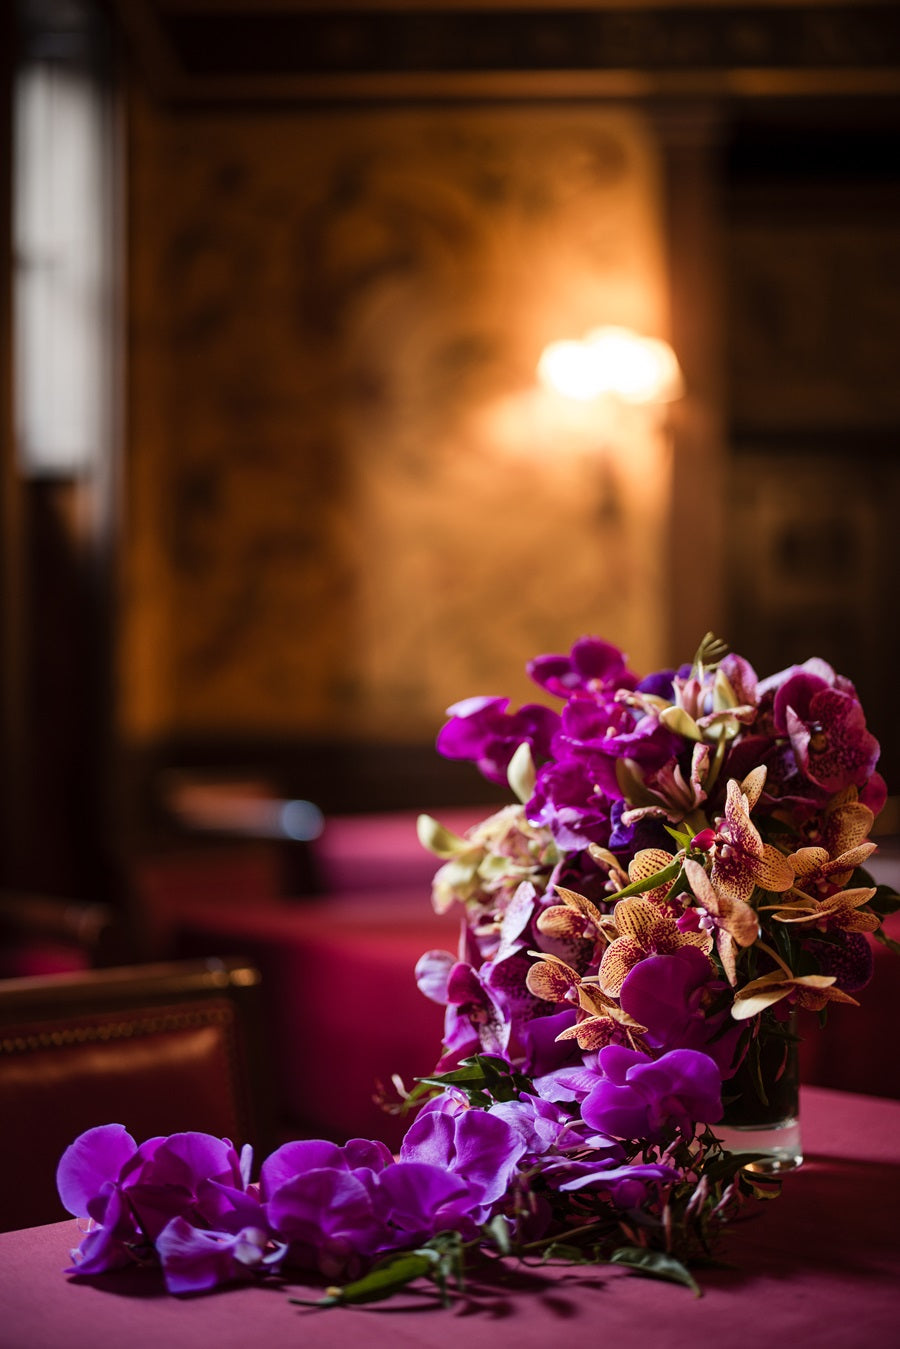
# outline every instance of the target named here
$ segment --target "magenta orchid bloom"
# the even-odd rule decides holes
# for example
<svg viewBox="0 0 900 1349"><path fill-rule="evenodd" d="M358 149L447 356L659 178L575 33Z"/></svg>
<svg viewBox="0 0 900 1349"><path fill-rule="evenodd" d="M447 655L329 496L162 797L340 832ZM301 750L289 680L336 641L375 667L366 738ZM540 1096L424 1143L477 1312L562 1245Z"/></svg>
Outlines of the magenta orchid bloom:
<svg viewBox="0 0 900 1349"><path fill-rule="evenodd" d="M829 793L838 792L850 785L863 786L872 775L879 756L879 743L867 729L863 710L854 693L834 687L816 674L802 671L789 679L777 690L774 702L774 721L776 730L788 735L799 767L814 783Z"/></svg>

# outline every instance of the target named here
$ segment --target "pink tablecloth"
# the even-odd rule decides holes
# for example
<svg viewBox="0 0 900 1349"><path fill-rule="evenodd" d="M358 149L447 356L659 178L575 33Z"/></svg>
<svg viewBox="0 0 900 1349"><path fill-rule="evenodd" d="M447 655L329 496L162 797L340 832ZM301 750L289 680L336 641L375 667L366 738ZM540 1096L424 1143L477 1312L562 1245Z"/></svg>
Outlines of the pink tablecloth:
<svg viewBox="0 0 900 1349"><path fill-rule="evenodd" d="M326 1311L292 1306L282 1288L243 1287L210 1296L179 1300L166 1297L153 1270L106 1276L92 1285L68 1280L61 1272L78 1235L73 1222L0 1235L0 1343L7 1349L188 1349L201 1344L221 1349L273 1349L419 1346L447 1349L465 1339L467 1349L495 1349L499 1342L526 1349L576 1341L625 1349L690 1349L715 1342L732 1349L755 1349L767 1342L813 1349L889 1349L900 1340L900 1103L806 1088L802 1112L807 1161L800 1172L786 1180L782 1196L733 1229L724 1254L728 1266L700 1274L705 1296L696 1300L683 1288L651 1282L618 1270L510 1270L508 1283L446 1311L407 1294L402 1303Z"/></svg>

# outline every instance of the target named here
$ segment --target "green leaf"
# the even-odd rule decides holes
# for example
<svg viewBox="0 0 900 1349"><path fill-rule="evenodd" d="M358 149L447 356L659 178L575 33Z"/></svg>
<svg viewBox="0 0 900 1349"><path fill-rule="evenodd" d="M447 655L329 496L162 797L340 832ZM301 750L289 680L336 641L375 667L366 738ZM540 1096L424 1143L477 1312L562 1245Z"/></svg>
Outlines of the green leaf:
<svg viewBox="0 0 900 1349"><path fill-rule="evenodd" d="M682 868L681 860L676 858L673 862L654 874L631 884L614 894L604 898L604 903L608 905L614 904L620 899L639 894L663 884L668 880L677 878Z"/></svg>
<svg viewBox="0 0 900 1349"><path fill-rule="evenodd" d="M868 902L867 906L880 917L886 917L900 910L900 895L891 887L880 883L876 888L876 893ZM866 872L860 868L854 878L854 882L858 878L861 886L871 886L875 884L873 878Z"/></svg>
<svg viewBox="0 0 900 1349"><path fill-rule="evenodd" d="M386 1299L417 1279L431 1274L441 1259L439 1252L424 1248L390 1256L379 1262L363 1277L341 1287L330 1288L315 1304L323 1307L359 1304Z"/></svg>
<svg viewBox="0 0 900 1349"><path fill-rule="evenodd" d="M452 1086L467 1087L483 1087L485 1080L484 1072L479 1068L468 1066L464 1066L444 1074L434 1076L417 1078L418 1082L431 1086L444 1087Z"/></svg>
<svg viewBox="0 0 900 1349"><path fill-rule="evenodd" d="M689 850L694 833L687 831L680 831L668 825L663 825L666 831L676 843L679 849Z"/></svg>
<svg viewBox="0 0 900 1349"><path fill-rule="evenodd" d="M691 1289L696 1297L702 1296L702 1291L690 1272L679 1260L665 1252L627 1246L619 1248L613 1252L610 1258L611 1263L620 1264L644 1276L680 1284Z"/></svg>
<svg viewBox="0 0 900 1349"><path fill-rule="evenodd" d="M586 1248L578 1246L560 1239L551 1243L544 1248L542 1259L542 1263L559 1262L576 1265L598 1264L598 1258L593 1248Z"/></svg>
<svg viewBox="0 0 900 1349"><path fill-rule="evenodd" d="M900 943L893 939L887 936L881 928L875 930L872 934L876 940L894 953L900 955Z"/></svg>

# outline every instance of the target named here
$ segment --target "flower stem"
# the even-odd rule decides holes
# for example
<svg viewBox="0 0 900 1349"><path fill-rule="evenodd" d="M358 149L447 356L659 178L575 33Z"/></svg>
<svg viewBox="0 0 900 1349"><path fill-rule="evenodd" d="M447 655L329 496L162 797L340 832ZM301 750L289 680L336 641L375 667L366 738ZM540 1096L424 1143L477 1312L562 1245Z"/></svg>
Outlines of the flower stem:
<svg viewBox="0 0 900 1349"><path fill-rule="evenodd" d="M776 952L767 944L760 940L755 943L757 948L768 954L789 978L793 978L793 972Z"/></svg>

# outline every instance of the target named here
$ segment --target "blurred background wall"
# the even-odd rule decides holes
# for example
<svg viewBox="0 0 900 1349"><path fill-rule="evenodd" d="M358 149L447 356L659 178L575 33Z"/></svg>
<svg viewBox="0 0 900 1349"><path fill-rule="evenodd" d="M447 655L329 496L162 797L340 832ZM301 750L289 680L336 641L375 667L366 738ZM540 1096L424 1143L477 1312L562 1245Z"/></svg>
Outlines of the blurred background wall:
<svg viewBox="0 0 900 1349"><path fill-rule="evenodd" d="M14 165L40 153L17 142L22 70L48 66L89 76L100 147L90 194L102 239L91 290L103 414L74 464L24 459L14 391L17 330L11 297L4 305L3 585L5 882L92 895L122 886L121 868L163 831L172 771L244 777L336 812L473 803L487 792L471 769L437 760L433 740L449 702L479 692L531 698L524 661L593 631L623 646L640 671L689 660L707 628L720 633L764 674L816 653L857 682L895 787L900 773L900 739L893 711L900 392L900 25L892 4L358 3L30 0L5 17L6 276L21 276ZM534 375L543 346L606 323L670 341L683 371L683 397L667 405L571 408L542 389Z"/></svg>

